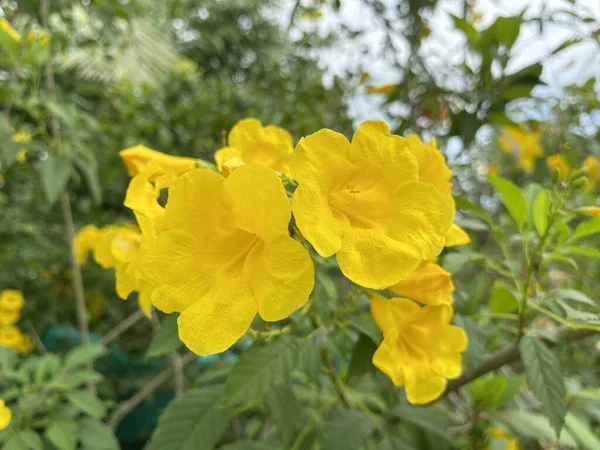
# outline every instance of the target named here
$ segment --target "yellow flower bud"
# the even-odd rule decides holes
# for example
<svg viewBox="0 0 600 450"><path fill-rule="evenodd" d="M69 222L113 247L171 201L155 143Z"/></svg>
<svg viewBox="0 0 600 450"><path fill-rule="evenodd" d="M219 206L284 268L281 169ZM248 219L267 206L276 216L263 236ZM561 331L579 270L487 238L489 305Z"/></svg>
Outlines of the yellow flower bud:
<svg viewBox="0 0 600 450"><path fill-rule="evenodd" d="M136 146L125 149L120 152L120 155L127 167L129 175L133 177L140 173L150 161L155 161L159 163L166 172L178 174L184 173L195 168L197 164L195 158L173 156L146 147L142 145L136 145Z"/></svg>

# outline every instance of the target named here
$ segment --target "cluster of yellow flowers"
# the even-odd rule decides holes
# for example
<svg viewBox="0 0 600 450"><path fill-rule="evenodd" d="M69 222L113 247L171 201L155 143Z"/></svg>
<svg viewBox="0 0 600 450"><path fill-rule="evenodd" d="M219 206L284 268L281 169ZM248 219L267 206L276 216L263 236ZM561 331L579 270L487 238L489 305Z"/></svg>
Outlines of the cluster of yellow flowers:
<svg viewBox="0 0 600 450"><path fill-rule="evenodd" d="M35 43L39 43L40 47L44 48L47 47L50 42L50 36L48 32L44 30L43 31L29 30L27 34L27 42L31 44ZM21 43L22 39L21 35L12 25L8 20L4 18L0 18L0 32L2 32L9 36L13 41L17 43Z"/></svg>
<svg viewBox="0 0 600 450"><path fill-rule="evenodd" d="M13 142L18 143L26 143L30 142L32 137L30 132L25 131L21 131L13 133L12 138ZM26 157L27 149L23 147L17 152L16 159L19 164L25 163Z"/></svg>
<svg viewBox="0 0 600 450"><path fill-rule="evenodd" d="M20 320L20 312L24 305L24 299L22 293L17 290L7 289L0 292L0 346L10 348L19 353L30 353L33 349L33 344L30 337L22 333L15 325Z"/></svg>
<svg viewBox="0 0 600 450"><path fill-rule="evenodd" d="M372 295L372 314L385 336L373 362L398 385L404 384L411 403L430 402L443 392L447 379L461 374L461 355L468 341L463 330L451 325L453 284L449 273L433 262L445 246L468 244L469 236L453 222L455 204L451 192L451 172L434 140L425 145L417 136L395 137L383 121L367 121L359 126L351 142L340 134L326 128L300 140L294 149L291 134L277 126L265 126L255 119L244 119L232 128L227 146L214 154L220 174L199 167L194 159L166 155L139 145L120 152L132 178L124 202L135 214L141 233L128 230L125 234L136 233L136 245L126 246L132 239L124 237L98 238L88 226L79 233L77 247L84 255L93 247L98 261L102 239L110 239L110 247L125 247L127 266L117 266L117 289L123 294L138 290L164 313L179 312L178 327L181 340L194 352L205 356L224 351L246 333L257 313L266 321L280 321L305 305L314 285L314 269L308 244L322 257L336 256L342 274L358 285L371 289L390 289L400 296L391 300ZM292 213L301 236L292 239L289 232ZM163 189L168 189L168 199L165 207L158 200ZM292 195L285 186L296 188Z"/></svg>

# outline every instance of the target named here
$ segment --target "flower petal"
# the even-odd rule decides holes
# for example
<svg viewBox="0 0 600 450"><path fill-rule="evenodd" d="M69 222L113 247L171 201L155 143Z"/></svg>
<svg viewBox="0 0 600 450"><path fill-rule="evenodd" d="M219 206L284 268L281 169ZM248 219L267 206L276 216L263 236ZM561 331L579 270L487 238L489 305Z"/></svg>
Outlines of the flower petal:
<svg viewBox="0 0 600 450"><path fill-rule="evenodd" d="M424 304L450 304L453 302L452 293L454 290L451 274L435 263L426 262L413 273L408 279L389 288L398 295L405 296Z"/></svg>
<svg viewBox="0 0 600 450"><path fill-rule="evenodd" d="M397 360L397 354L388 340L384 339L383 341L375 352L372 360L373 364L380 370L389 376L394 384L398 386L404 384L405 381L403 371Z"/></svg>
<svg viewBox="0 0 600 450"><path fill-rule="evenodd" d="M421 367L410 366L404 368L405 381L406 385L405 388L408 401L414 404L424 404L432 401L438 398L445 390L447 382L445 378Z"/></svg>
<svg viewBox="0 0 600 450"><path fill-rule="evenodd" d="M466 231L457 225L458 224L453 223L448 231L445 236L445 246L448 247L461 245L465 245L471 242L470 238Z"/></svg>
<svg viewBox="0 0 600 450"><path fill-rule="evenodd" d="M221 171L224 164L228 161L233 158L237 158L242 159L241 150L235 147L225 147L215 152L215 161L217 165L218 170Z"/></svg>
<svg viewBox="0 0 600 450"><path fill-rule="evenodd" d="M388 299L379 295L371 295L371 313L379 329L385 334L389 334L395 332L398 328L402 328L404 322L408 320L420 311L421 308L412 300L404 298L398 298Z"/></svg>

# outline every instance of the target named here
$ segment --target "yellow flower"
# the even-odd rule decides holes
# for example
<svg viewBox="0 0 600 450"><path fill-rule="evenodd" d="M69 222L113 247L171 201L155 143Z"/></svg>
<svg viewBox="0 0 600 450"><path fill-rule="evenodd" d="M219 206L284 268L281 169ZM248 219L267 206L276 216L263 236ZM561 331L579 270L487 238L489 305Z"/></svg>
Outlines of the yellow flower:
<svg viewBox="0 0 600 450"><path fill-rule="evenodd" d="M7 407L4 401L0 399L0 431L6 429L10 423L12 418L11 410Z"/></svg>
<svg viewBox="0 0 600 450"><path fill-rule="evenodd" d="M11 348L15 348L21 341L21 335L20 331L15 327L10 325L6 326L0 327L0 346Z"/></svg>
<svg viewBox="0 0 600 450"><path fill-rule="evenodd" d="M424 304L435 305L444 304L451 305L453 301L452 294L454 290L454 285L452 281L451 274L435 263L430 262L426 262L406 280L391 287L389 289L400 296L407 297Z"/></svg>
<svg viewBox="0 0 600 450"><path fill-rule="evenodd" d="M13 142L18 143L25 143L30 142L32 137L30 133L25 131L21 131L13 134L12 137Z"/></svg>
<svg viewBox="0 0 600 450"><path fill-rule="evenodd" d="M34 30L29 30L27 33L27 41L30 43L32 43L36 41L37 39L37 32Z"/></svg>
<svg viewBox="0 0 600 450"><path fill-rule="evenodd" d="M384 84L386 85L374 86L368 86L366 89L366 93L369 95L385 94L386 95L393 93L397 86L398 85L392 84Z"/></svg>
<svg viewBox="0 0 600 450"><path fill-rule="evenodd" d="M195 168L197 164L194 158L174 156L159 152L148 148L142 145L136 145L136 146L125 149L119 153L124 162L128 170L129 175L133 177L142 171L145 166L151 161L157 161L168 173L180 174L184 173Z"/></svg>
<svg viewBox="0 0 600 450"><path fill-rule="evenodd" d="M141 234L137 231L127 227L110 226L105 229L102 234L94 249L94 259L102 268L115 268L124 263L130 262L137 255L141 241Z"/></svg>
<svg viewBox="0 0 600 450"><path fill-rule="evenodd" d="M452 185L450 181L452 176L452 172L446 164L444 156L437 148L435 139L433 139L425 145L417 135L410 135L406 138L417 160L419 171L419 181L430 183L440 192L452 209L452 215L454 218L455 210L455 201L452 195ZM469 244L470 240L468 234L458 225L453 223L445 235L445 247Z"/></svg>
<svg viewBox="0 0 600 450"><path fill-rule="evenodd" d="M448 378L458 377L462 369L462 353L467 348L467 336L461 328L451 325L452 309L449 305L428 305L420 308L417 303L405 298L386 299L380 296L373 296L371 303L371 312L378 326L382 330L383 340L373 356L373 364L380 370L388 375L395 385L404 385L408 401L415 404L427 403L436 399L444 392Z"/></svg>
<svg viewBox="0 0 600 450"><path fill-rule="evenodd" d="M170 189L165 214L165 228L150 247L142 263L142 271L146 280L155 287L152 296L153 305L165 312L180 312L178 323L180 339L194 352L203 356L225 351L247 331L257 312L266 321L282 320L305 304L313 287L314 269L308 251L298 242L288 235L291 208L281 181L276 172L269 168L258 164L247 164L235 170L228 178L202 169L191 171L180 177Z"/></svg>
<svg viewBox="0 0 600 450"><path fill-rule="evenodd" d="M560 154L555 154L547 157L546 162L547 166L550 171L558 170L559 178L564 181L568 178L571 172L571 168L567 160L564 155Z"/></svg>
<svg viewBox="0 0 600 450"><path fill-rule="evenodd" d="M13 347L14 349L17 353L26 354L32 352L32 351L34 347L32 339L28 336L24 334L21 334L20 337L19 342Z"/></svg>
<svg viewBox="0 0 600 450"><path fill-rule="evenodd" d="M6 289L8 290L3 290L0 294L0 310L8 311L12 311L12 312L21 310L24 304L24 300L22 292L18 290Z"/></svg>
<svg viewBox="0 0 600 450"><path fill-rule="evenodd" d="M218 150L215 154L215 159L217 166L220 171L226 162L235 157L246 163L254 163L267 166L278 172L289 175L289 159L293 151L293 140L291 134L284 129L273 125L263 127L260 121L252 118L240 120L232 129L228 136L228 146Z"/></svg>
<svg viewBox="0 0 600 450"><path fill-rule="evenodd" d="M10 36L11 39L16 42L19 43L21 42L21 36L19 32L15 30L8 20L4 18L0 18L0 30L1 30Z"/></svg>
<svg viewBox="0 0 600 450"><path fill-rule="evenodd" d="M596 156L589 155L585 160L583 164L584 167L587 168L587 179L586 186L587 190L592 190L596 184L600 183L600 161Z"/></svg>
<svg viewBox="0 0 600 450"><path fill-rule="evenodd" d="M21 148L17 153L16 157L16 161L20 164L22 164L26 162L26 157L27 149L25 148Z"/></svg>
<svg viewBox="0 0 600 450"><path fill-rule="evenodd" d="M498 142L505 152L512 154L514 148L521 166L526 172L531 173L535 164L535 160L543 155L543 151L541 145L541 137L539 133L535 132L524 132L518 127L505 127L502 129L504 136L499 137Z"/></svg>
<svg viewBox="0 0 600 450"><path fill-rule="evenodd" d="M42 31L39 37L39 42L41 47L44 48L48 46L50 42L50 34L46 31Z"/></svg>
<svg viewBox="0 0 600 450"><path fill-rule="evenodd" d="M102 236L102 231L93 225L85 225L77 234L74 239L74 245L77 258L79 264L84 265L87 259L88 253L93 250Z"/></svg>
<svg viewBox="0 0 600 450"><path fill-rule="evenodd" d="M20 312L19 310L11 311L0 309L0 329L4 326L9 326L14 324L19 321L20 317Z"/></svg>
<svg viewBox="0 0 600 450"><path fill-rule="evenodd" d="M503 430L499 428L494 428L489 431L489 436L494 440L501 440L503 445L504 445L503 450L519 450L519 444L517 439L508 434Z"/></svg>
<svg viewBox="0 0 600 450"><path fill-rule="evenodd" d="M584 215L593 217L600 218L600 207L594 206L589 206L587 207L581 207L576 209L576 213Z"/></svg>
<svg viewBox="0 0 600 450"><path fill-rule="evenodd" d="M432 184L418 181L418 165L405 138L391 135L388 126L383 121L367 121L359 126L351 143L341 134L324 129L302 139L298 144L291 160L292 176L300 182L291 202L297 225L302 233L320 255L326 257L336 254L339 267L347 277L359 285L376 289L382 289L406 279L424 261L432 259L440 253L444 245L444 237L452 222L453 209Z"/></svg>

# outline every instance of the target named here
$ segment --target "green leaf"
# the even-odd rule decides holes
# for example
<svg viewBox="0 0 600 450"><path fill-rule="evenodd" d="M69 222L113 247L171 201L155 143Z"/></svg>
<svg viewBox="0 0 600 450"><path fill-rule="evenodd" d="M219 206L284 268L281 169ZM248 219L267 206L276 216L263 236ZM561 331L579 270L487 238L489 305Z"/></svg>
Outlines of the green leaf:
<svg viewBox="0 0 600 450"><path fill-rule="evenodd" d="M34 379L36 384L40 384L46 380L51 378L55 376L61 364L60 357L56 355L51 353L47 353L41 357L37 365L36 370L34 375Z"/></svg>
<svg viewBox="0 0 600 450"><path fill-rule="evenodd" d="M8 371L14 369L15 366L18 360L18 357L15 351L4 346L0 346L0 368L3 372Z"/></svg>
<svg viewBox="0 0 600 450"><path fill-rule="evenodd" d="M457 209L461 209L470 211L476 214L487 222L491 224L494 222L489 212L482 207L465 199L461 197L454 197Z"/></svg>
<svg viewBox="0 0 600 450"><path fill-rule="evenodd" d="M393 436L385 436L380 443L378 449L381 450L415 450L415 448L409 444L397 437Z"/></svg>
<svg viewBox="0 0 600 450"><path fill-rule="evenodd" d="M465 252L458 251L445 254L443 261L443 267L448 271L454 274L459 272L467 266L471 264L483 261L486 259L486 256L482 254L473 252Z"/></svg>
<svg viewBox="0 0 600 450"><path fill-rule="evenodd" d="M88 362L93 361L106 354L106 348L100 345L94 344L89 344L76 347L71 350L67 353L63 367L64 370L69 370L82 365Z"/></svg>
<svg viewBox="0 0 600 450"><path fill-rule="evenodd" d="M369 337L361 333L352 353L347 374L348 379L355 377L360 377L373 371L374 367L372 361L373 355L377 348L376 343Z"/></svg>
<svg viewBox="0 0 600 450"><path fill-rule="evenodd" d="M317 279L322 286L328 298L333 302L337 301L338 297L337 288L334 282L330 276L320 271L317 275Z"/></svg>
<svg viewBox="0 0 600 450"><path fill-rule="evenodd" d="M577 240L600 232L600 219L594 219L583 222L578 225L574 232L567 240L567 242L573 242Z"/></svg>
<svg viewBox="0 0 600 450"><path fill-rule="evenodd" d="M42 440L39 435L35 432L31 430L23 430L18 433L26 446L29 450L43 450L43 444Z"/></svg>
<svg viewBox="0 0 600 450"><path fill-rule="evenodd" d="M302 368L309 380L316 384L319 384L320 375L320 371L322 363L319 351L319 339L317 337L313 339L307 339L303 347L301 355L301 362Z"/></svg>
<svg viewBox="0 0 600 450"><path fill-rule="evenodd" d="M160 416L158 424L151 438L151 448L158 450L210 450L214 448L227 427L229 419L229 410L222 405L223 385L216 385L187 391L184 396L178 398L171 403Z"/></svg>
<svg viewBox="0 0 600 450"><path fill-rule="evenodd" d="M560 52L571 46L582 42L584 40L581 38L572 38L565 41L552 51L552 55Z"/></svg>
<svg viewBox="0 0 600 450"><path fill-rule="evenodd" d="M83 448L87 450L120 450L120 446L118 441L114 434L113 430L108 426L96 419L90 418L84 418L79 421L80 438Z"/></svg>
<svg viewBox="0 0 600 450"><path fill-rule="evenodd" d="M448 421L437 415L431 410L429 408L409 405L404 404L394 407L391 412L392 415L399 418L408 423L410 423L426 431L431 434L450 442L451 440L446 431L450 425Z"/></svg>
<svg viewBox="0 0 600 450"><path fill-rule="evenodd" d="M288 336L284 336L264 346L255 344L241 355L238 363L233 368L226 382L224 399L227 404L234 404L260 398L273 387L282 383L287 379L298 363L300 353L298 341Z"/></svg>
<svg viewBox="0 0 600 450"><path fill-rule="evenodd" d="M146 354L146 358L150 358L165 355L176 351L183 345L179 337L177 324L178 314L174 313L165 317L165 318L161 323L159 328L152 340Z"/></svg>
<svg viewBox="0 0 600 450"><path fill-rule="evenodd" d="M382 338L382 334L370 314L363 314L354 320L351 325L363 334L367 336L377 345L381 342Z"/></svg>
<svg viewBox="0 0 600 450"><path fill-rule="evenodd" d="M67 393L65 396L70 404L79 410L93 417L100 419L106 415L106 406L96 395L86 390L80 390Z"/></svg>
<svg viewBox="0 0 600 450"><path fill-rule="evenodd" d="M550 209L551 201L551 195L549 190L545 189L539 193L534 202L533 207L533 220L537 231L540 236L542 236L546 233L548 225L548 218Z"/></svg>
<svg viewBox="0 0 600 450"><path fill-rule="evenodd" d="M555 289L548 294L553 297L565 299L577 302L583 304L596 307L598 306L597 303L588 296L582 292L574 289Z"/></svg>
<svg viewBox="0 0 600 450"><path fill-rule="evenodd" d="M566 426L570 431L575 439L579 442L581 448L588 450L600 450L600 440L595 432L581 419L572 413L567 413L565 422Z"/></svg>
<svg viewBox="0 0 600 450"><path fill-rule="evenodd" d="M476 402L482 405L486 405L488 409L493 411L496 410L505 391L507 383L507 376L503 374L494 375L490 373L485 376L478 378L467 386L468 391Z"/></svg>
<svg viewBox="0 0 600 450"><path fill-rule="evenodd" d="M20 433L16 433L3 444L2 450L28 450L27 446Z"/></svg>
<svg viewBox="0 0 600 450"><path fill-rule="evenodd" d="M520 29L522 22L522 15L507 17L499 16L493 24L486 30L482 33L485 40L492 38L497 42L507 47L507 49L511 49L520 34Z"/></svg>
<svg viewBox="0 0 600 450"><path fill-rule="evenodd" d="M265 405L270 416L277 427L277 429L283 443L288 444L292 442L300 425L303 421L302 409L291 387L286 383L268 392L265 397Z"/></svg>
<svg viewBox="0 0 600 450"><path fill-rule="evenodd" d="M492 312L497 313L509 313L519 309L519 302L512 292L506 288L500 285L495 284L490 301L490 308Z"/></svg>
<svg viewBox="0 0 600 450"><path fill-rule="evenodd" d="M556 441L556 437L547 420L544 416L525 411L517 410L506 410L496 414L495 418L507 426L519 437L538 440ZM558 443L576 449L577 445L571 433L565 428L561 433Z"/></svg>
<svg viewBox="0 0 600 450"><path fill-rule="evenodd" d="M91 195L96 204L100 204L102 199L102 188L98 176L98 163L92 151L79 151L75 158L75 166L82 175L85 180Z"/></svg>
<svg viewBox="0 0 600 450"><path fill-rule="evenodd" d="M73 373L68 376L66 380L72 387L76 387L80 386L84 384L96 384L102 381L105 377L100 373L95 371L81 370Z"/></svg>
<svg viewBox="0 0 600 450"><path fill-rule="evenodd" d="M568 254L586 257L600 259L600 250L591 247L571 246L572 247L567 247L562 250L563 252Z"/></svg>
<svg viewBox="0 0 600 450"><path fill-rule="evenodd" d="M47 160L40 163L39 166L42 184L48 202L51 206L57 201L59 197L64 191L71 176L72 167L71 162L68 158L61 156L56 156L50 155Z"/></svg>
<svg viewBox="0 0 600 450"><path fill-rule="evenodd" d="M541 403L542 409L556 433L559 438L567 410L566 399L566 394L561 366L558 359L544 344L541 340L528 336L524 336L519 343L519 347L521 354L521 359L524 365L532 391L536 397Z"/></svg>
<svg viewBox="0 0 600 450"><path fill-rule="evenodd" d="M242 441L220 447L219 446L219 450L281 450L283 449L279 446L262 442L258 442L246 440Z"/></svg>
<svg viewBox="0 0 600 450"><path fill-rule="evenodd" d="M517 224L521 230L527 214L527 203L523 194L519 188L510 181L500 177L494 176L488 176L488 178L495 188L500 194L504 205L513 219Z"/></svg>
<svg viewBox="0 0 600 450"><path fill-rule="evenodd" d="M361 448L363 443L373 430L373 425L369 417L360 412L351 410L336 410L324 425L321 437L321 448L329 450L344 450Z"/></svg>
<svg viewBox="0 0 600 450"><path fill-rule="evenodd" d="M46 431L46 436L51 443L60 450L76 450L79 438L79 430L78 425L74 421L62 420L55 420L50 425Z"/></svg>

